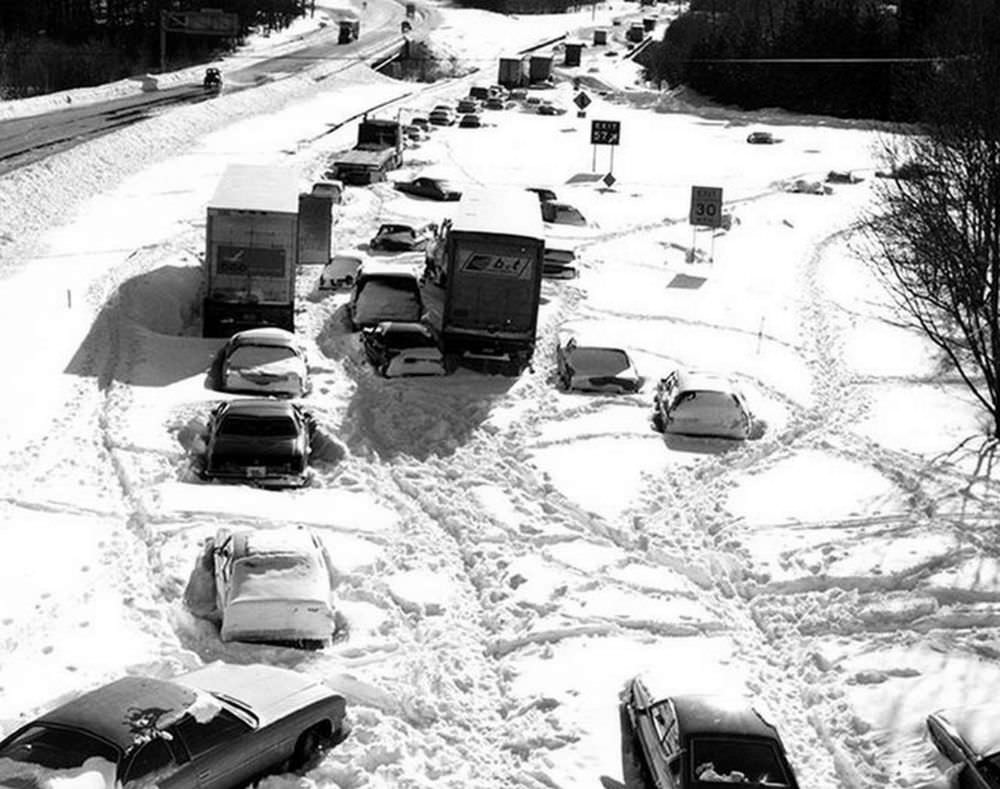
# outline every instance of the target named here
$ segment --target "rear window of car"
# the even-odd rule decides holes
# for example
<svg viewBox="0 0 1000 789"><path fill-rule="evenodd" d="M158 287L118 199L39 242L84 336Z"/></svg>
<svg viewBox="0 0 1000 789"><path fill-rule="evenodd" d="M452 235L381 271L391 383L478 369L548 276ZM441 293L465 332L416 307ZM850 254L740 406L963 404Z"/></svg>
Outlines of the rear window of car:
<svg viewBox="0 0 1000 789"><path fill-rule="evenodd" d="M118 762L119 755L114 747L95 737L79 731L44 725L32 725L5 745L0 752L0 760L9 759L14 761L39 765L46 768L58 770L79 767L88 759L98 757L113 764Z"/></svg>
<svg viewBox="0 0 1000 789"><path fill-rule="evenodd" d="M386 334L384 339L387 345L393 348L404 349L426 347L434 347L436 344L433 338L421 332L408 330L404 331L392 331Z"/></svg>
<svg viewBox="0 0 1000 789"><path fill-rule="evenodd" d="M622 351L617 349L579 347L570 352L570 362L576 372L587 374L615 375L624 371L629 368L629 361L627 355Z"/></svg>
<svg viewBox="0 0 1000 789"><path fill-rule="evenodd" d="M789 786L789 779L783 763L774 744L762 740L705 738L691 740L691 763L695 781L699 783L751 783L778 786Z"/></svg>
<svg viewBox="0 0 1000 789"><path fill-rule="evenodd" d="M730 410L739 408L739 401L735 395L728 392L687 390L679 393L674 401L673 407L693 411L699 410L710 411Z"/></svg>
<svg viewBox="0 0 1000 789"><path fill-rule="evenodd" d="M402 277L389 277L366 280L361 286L355 306L356 320L361 323L367 323L385 320L418 321L423 310L418 285L414 279Z"/></svg>
<svg viewBox="0 0 1000 789"><path fill-rule="evenodd" d="M281 361L298 357L293 349L285 347L260 345L239 346L228 358L230 365L242 368L249 368Z"/></svg>
<svg viewBox="0 0 1000 789"><path fill-rule="evenodd" d="M280 438L292 438L298 434L297 426L294 420L285 416L261 416L229 415L223 418L219 431L222 435L238 436Z"/></svg>

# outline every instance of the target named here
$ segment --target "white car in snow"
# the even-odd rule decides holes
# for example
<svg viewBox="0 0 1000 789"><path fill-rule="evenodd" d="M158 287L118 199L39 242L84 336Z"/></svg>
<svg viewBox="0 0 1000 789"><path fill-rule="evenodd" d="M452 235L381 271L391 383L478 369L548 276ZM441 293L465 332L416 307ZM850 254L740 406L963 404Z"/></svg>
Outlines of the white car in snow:
<svg viewBox="0 0 1000 789"><path fill-rule="evenodd" d="M267 327L242 331L232 336L223 349L222 355L219 388L224 391L299 397L306 394L310 387L307 358L303 350L292 333L280 328Z"/></svg>
<svg viewBox="0 0 1000 789"><path fill-rule="evenodd" d="M331 602L334 574L327 550L317 535L305 526L275 529L220 530L208 549L212 551L217 610L221 616L221 637L223 641L260 642L307 647L328 645L336 628L335 612Z"/></svg>
<svg viewBox="0 0 1000 789"><path fill-rule="evenodd" d="M674 434L744 440L752 437L754 430L754 417L739 386L727 377L701 371L674 371L658 383L654 398L653 426L660 432Z"/></svg>

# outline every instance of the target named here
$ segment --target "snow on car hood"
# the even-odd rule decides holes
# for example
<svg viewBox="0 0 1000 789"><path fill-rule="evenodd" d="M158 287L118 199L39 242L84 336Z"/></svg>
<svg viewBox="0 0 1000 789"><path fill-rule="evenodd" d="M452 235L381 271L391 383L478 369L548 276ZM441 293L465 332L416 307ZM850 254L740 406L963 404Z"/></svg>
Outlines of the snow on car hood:
<svg viewBox="0 0 1000 789"><path fill-rule="evenodd" d="M265 725L306 705L330 697L331 690L307 675L261 664L237 665L216 662L203 668L177 678L173 681L193 688L223 694L249 705L259 720L259 725Z"/></svg>
<svg viewBox="0 0 1000 789"><path fill-rule="evenodd" d="M13 780L18 779L16 785L27 787L33 785L38 789L116 789L116 766L100 757L92 757L84 762L80 767L58 770L49 769L38 765L16 761L6 758L0 759L0 786L14 786Z"/></svg>
<svg viewBox="0 0 1000 789"><path fill-rule="evenodd" d="M247 366L242 366L238 362L230 365L230 371L246 377L269 377L284 378L294 376L300 376L304 374L305 366L302 360L296 357L290 357L283 359L274 360L267 362L254 364Z"/></svg>
<svg viewBox="0 0 1000 789"><path fill-rule="evenodd" d="M271 554L250 557L238 560L233 568L232 587L229 602L260 600L289 600L328 602L330 593L329 577L325 569L312 557L287 554Z"/></svg>

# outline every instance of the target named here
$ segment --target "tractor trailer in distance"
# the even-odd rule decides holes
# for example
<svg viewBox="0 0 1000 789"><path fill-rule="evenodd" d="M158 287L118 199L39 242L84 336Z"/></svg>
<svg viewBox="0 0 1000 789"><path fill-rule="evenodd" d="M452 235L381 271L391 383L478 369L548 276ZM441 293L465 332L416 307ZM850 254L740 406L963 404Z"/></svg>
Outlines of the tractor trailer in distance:
<svg viewBox="0 0 1000 789"><path fill-rule="evenodd" d="M299 191L295 171L282 167L236 164L226 169L207 207L206 248L204 266L203 337L228 337L240 330L262 326L274 326L294 331L294 298L296 269L298 261Z"/></svg>
<svg viewBox="0 0 1000 789"><path fill-rule="evenodd" d="M437 269L445 290L440 336L445 354L454 358L497 360L503 364L505 373L515 375L529 362L534 351L540 297L545 240L537 198L531 192L500 190L464 193L456 216L444 222L433 246L432 268Z"/></svg>

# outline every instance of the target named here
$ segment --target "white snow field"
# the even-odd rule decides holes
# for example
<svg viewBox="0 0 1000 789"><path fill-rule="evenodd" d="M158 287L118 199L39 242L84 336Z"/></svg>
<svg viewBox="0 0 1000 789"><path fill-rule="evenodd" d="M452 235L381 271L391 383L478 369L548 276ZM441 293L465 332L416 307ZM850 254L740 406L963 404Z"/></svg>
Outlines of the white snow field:
<svg viewBox="0 0 1000 789"><path fill-rule="evenodd" d="M343 319L347 295L317 291L318 267L299 272L297 329L311 353L315 390L303 401L325 431L344 440L351 452L339 465L318 464L311 488L280 492L198 482L185 449L192 428L222 396L206 388L206 371L221 341L201 339L199 310L205 203L230 162L284 164L310 183L332 153L351 146L355 125L329 129L375 103L401 97L402 116L494 80L495 56L568 31L589 36L591 9L562 17L504 18L440 6L436 42L483 73L431 86L393 81L358 67L318 81L314 72L169 113L7 175L0 182L0 322L7 374L0 398L0 733L125 672L169 677L211 661L266 662L323 677L347 696L354 734L306 773L268 777L266 789L360 789L364 787L620 787L617 694L625 680L640 672L665 692L744 692L773 712L803 787L925 787L940 772L921 730L927 712L992 697L999 685L1000 566L995 546L997 487L976 464L976 443L959 444L984 429L978 407L920 337L898 326L851 226L871 205L878 134L857 122L707 108L628 89L597 96L585 119L497 110L483 129L443 128L409 152L400 179L430 168L448 169L462 186L550 186L592 220L590 228L552 228L552 237L577 246L580 278L546 283L534 366L515 380L462 370L444 378L383 380L373 375ZM184 609L183 591L203 540L223 524L267 528L307 523L325 539L337 574L336 604L348 622L348 637L319 652L222 642L215 627ZM663 438L649 426L656 379L677 366L720 370L739 381L767 430L746 444ZM555 329L566 321L587 323L632 350L648 383L639 394L618 397L560 393L554 382ZM364 244L382 220L439 220L449 207L411 199L383 184L349 190L334 227L338 250ZM571 178L592 169L591 118L622 121L613 188ZM733 226L711 238L686 224L693 184L723 186ZM622 27L613 27L612 58L593 47L579 69L559 68L628 88L636 72L620 60ZM784 193L779 182L852 167L867 179L824 196ZM771 147L745 144L750 128L769 129L784 141ZM595 10L597 24L637 9L618 2ZM548 94L568 107L574 91L564 81ZM597 152L599 174L610 168L607 148Z"/></svg>

